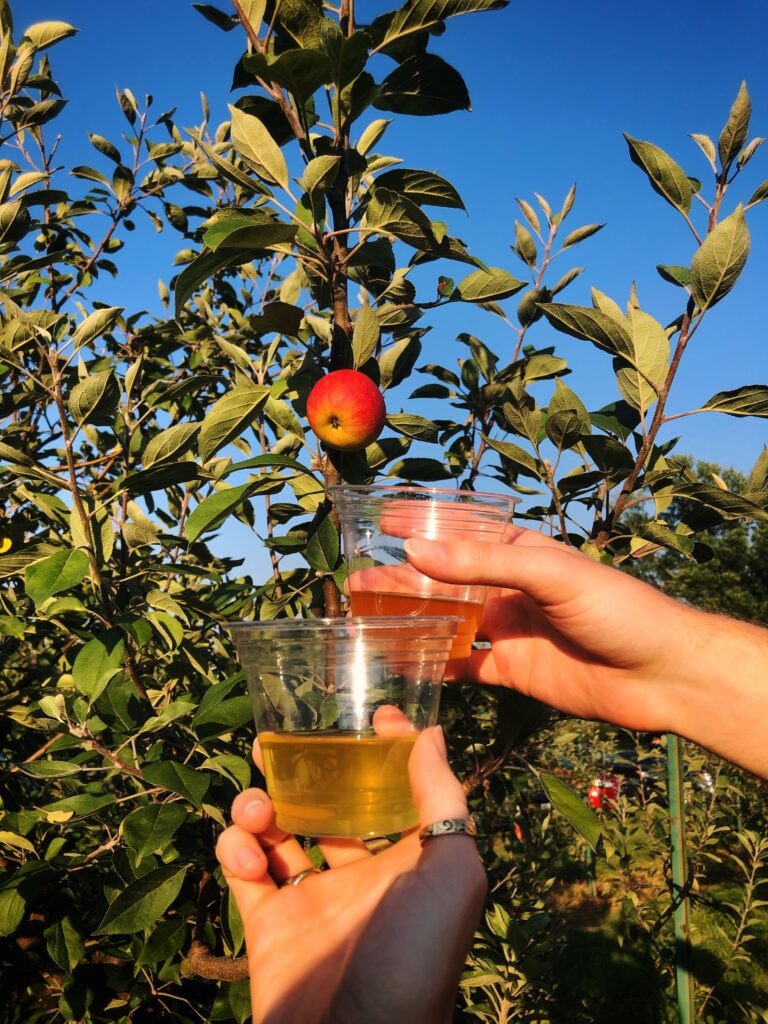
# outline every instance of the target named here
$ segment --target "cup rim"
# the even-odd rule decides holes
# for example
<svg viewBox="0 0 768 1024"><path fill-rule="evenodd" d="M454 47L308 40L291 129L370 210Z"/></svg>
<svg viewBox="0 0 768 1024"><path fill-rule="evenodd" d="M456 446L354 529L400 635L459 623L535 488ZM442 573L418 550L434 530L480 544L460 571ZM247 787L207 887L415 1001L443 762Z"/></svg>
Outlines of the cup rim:
<svg viewBox="0 0 768 1024"><path fill-rule="evenodd" d="M247 620L229 621L221 624L235 637L236 632L254 631L262 634L276 627L286 635L303 630L311 629L318 633L349 635L349 625L356 627L351 632L361 635L378 633L382 635L395 637L405 629L410 633L422 633L424 639L438 639L455 636L462 617L445 615L435 616L352 616L261 620L251 621ZM450 634L439 630L440 626L452 626Z"/></svg>
<svg viewBox="0 0 768 1024"><path fill-rule="evenodd" d="M460 490L452 488L426 487L411 485L402 485L378 483L367 485L335 484L328 487L329 493L336 494L349 495L356 497L375 497L388 492L409 495L421 494L426 495L433 495L439 498L448 497L454 499L466 497L468 503L473 499L479 499L489 504L494 503L511 511L521 502L521 498L493 492Z"/></svg>

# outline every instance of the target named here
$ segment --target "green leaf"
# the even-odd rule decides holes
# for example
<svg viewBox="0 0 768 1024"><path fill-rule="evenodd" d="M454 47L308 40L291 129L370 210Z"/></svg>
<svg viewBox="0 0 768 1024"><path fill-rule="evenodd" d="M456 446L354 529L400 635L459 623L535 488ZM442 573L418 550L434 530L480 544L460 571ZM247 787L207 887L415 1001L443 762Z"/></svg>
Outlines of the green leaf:
<svg viewBox="0 0 768 1024"><path fill-rule="evenodd" d="M316 480L311 470L294 459L281 455L263 455L232 464L223 471L221 476L226 477L235 472L253 468L274 467L287 468Z"/></svg>
<svg viewBox="0 0 768 1024"><path fill-rule="evenodd" d="M43 760L35 762L21 765L20 768L25 774L40 778L63 778L69 776L78 774L82 770L82 766L68 761L48 760Z"/></svg>
<svg viewBox="0 0 768 1024"><path fill-rule="evenodd" d="M560 451L570 448L579 441L581 431L578 414L573 409L566 409L547 416L545 427L546 435Z"/></svg>
<svg viewBox="0 0 768 1024"><path fill-rule="evenodd" d="M372 229L379 228L392 234L418 249L429 250L437 245L429 219L417 205L398 193L387 189L374 187L366 209L365 226Z"/></svg>
<svg viewBox="0 0 768 1024"><path fill-rule="evenodd" d="M696 143L714 168L715 164L716 151L715 146L711 139L707 136L702 134L693 133L689 135Z"/></svg>
<svg viewBox="0 0 768 1024"><path fill-rule="evenodd" d="M175 284L175 316L178 321L184 306L200 285L214 274L221 270L251 262L254 254L248 249L236 250L228 248L224 248L217 252L204 252L187 265L177 278Z"/></svg>
<svg viewBox="0 0 768 1024"><path fill-rule="evenodd" d="M538 256L537 247L530 231L516 220L515 223L515 243L512 248L525 263L531 267L535 267Z"/></svg>
<svg viewBox="0 0 768 1024"><path fill-rule="evenodd" d="M418 169L396 168L376 177L376 185L405 195L416 204L462 209L466 209L459 194L451 183L436 173Z"/></svg>
<svg viewBox="0 0 768 1024"><path fill-rule="evenodd" d="M79 584L87 573L89 568L89 560L87 554L81 550L65 549L34 563L27 567L25 574L25 590L37 607L50 597Z"/></svg>
<svg viewBox="0 0 768 1024"><path fill-rule="evenodd" d="M306 167L300 183L304 191L312 196L324 192L330 188L337 178L341 163L341 156L320 155L311 160Z"/></svg>
<svg viewBox="0 0 768 1024"><path fill-rule="evenodd" d="M372 24L371 31L376 43L376 49L385 51L399 41L405 38L440 26L444 20L461 14L502 9L507 6L507 0L409 0L393 14L384 15Z"/></svg>
<svg viewBox="0 0 768 1024"><path fill-rule="evenodd" d="M373 103L376 108L397 113L419 116L429 116L471 109L469 96L465 83L458 71L438 56L429 53L425 53L408 58L385 78Z"/></svg>
<svg viewBox="0 0 768 1024"><path fill-rule="evenodd" d="M197 505L187 520L184 531L186 538L193 543L203 532L218 527L254 490L253 484L247 483L239 486L219 491L207 497Z"/></svg>
<svg viewBox="0 0 768 1024"><path fill-rule="evenodd" d="M533 207L526 201L519 198L515 198L526 220L536 233L540 235L541 231L540 221Z"/></svg>
<svg viewBox="0 0 768 1024"><path fill-rule="evenodd" d="M121 489L130 493L139 494L166 489L174 485L191 481L198 478L198 468L194 462L186 461L171 461L152 466L148 469L129 474L124 479Z"/></svg>
<svg viewBox="0 0 768 1024"><path fill-rule="evenodd" d="M261 408L269 396L270 389L266 386L244 385L235 388L217 401L206 415L201 425L198 446L201 459L206 461L233 439L240 436L255 420Z"/></svg>
<svg viewBox="0 0 768 1024"><path fill-rule="evenodd" d="M747 144L738 157L737 165L740 170L748 163L760 147L767 140L763 137L756 137Z"/></svg>
<svg viewBox="0 0 768 1024"><path fill-rule="evenodd" d="M657 265L656 269L662 279L671 284L686 288L690 285L690 269L684 266L672 265Z"/></svg>
<svg viewBox="0 0 768 1024"><path fill-rule="evenodd" d="M702 311L719 302L734 286L746 262L750 249L750 237L743 210L740 204L735 211L719 223L707 236L693 257L690 283L692 296Z"/></svg>
<svg viewBox="0 0 768 1024"><path fill-rule="evenodd" d="M137 879L120 892L108 908L99 926L93 934L133 934L155 923L175 900L181 888L187 869L186 865L172 864L155 869Z"/></svg>
<svg viewBox="0 0 768 1024"><path fill-rule="evenodd" d="M558 378L555 383L555 388L547 410L549 416L569 410L575 411L577 415L581 433L589 433L591 429L591 423L588 411L579 397Z"/></svg>
<svg viewBox="0 0 768 1024"><path fill-rule="evenodd" d="M633 347L631 338L627 328L601 310L572 305L551 303L541 303L540 307L552 326L563 333L590 341L598 347L615 355L631 356Z"/></svg>
<svg viewBox="0 0 768 1024"><path fill-rule="evenodd" d="M270 184L278 184L287 190L289 186L289 173L283 153L265 126L258 118L243 111L229 104L231 119L231 132L233 144L242 157L256 173Z"/></svg>
<svg viewBox="0 0 768 1024"><path fill-rule="evenodd" d="M380 386L382 391L395 386L409 376L421 352L421 343L417 337L407 337L399 340L383 352L379 358L380 380Z"/></svg>
<svg viewBox="0 0 768 1024"><path fill-rule="evenodd" d="M329 516L325 515L320 521L316 529L308 535L304 556L309 564L316 573L323 574L332 573L336 567L339 556L339 536Z"/></svg>
<svg viewBox="0 0 768 1024"><path fill-rule="evenodd" d="M421 458L405 458L391 464L388 469L387 476L400 478L410 482L429 482L450 479L453 475L449 466L445 463L435 459Z"/></svg>
<svg viewBox="0 0 768 1024"><path fill-rule="evenodd" d="M39 52L59 42L76 34L79 30L64 21L46 21L34 24L24 30L24 37L30 41L35 50Z"/></svg>
<svg viewBox="0 0 768 1024"><path fill-rule="evenodd" d="M316 49L290 49L276 56L272 54L253 53L244 58L243 65L248 72L271 83L276 83L284 87L299 101L306 102L323 84L332 82L333 72L333 63L326 54Z"/></svg>
<svg viewBox="0 0 768 1024"><path fill-rule="evenodd" d="M653 189L677 209L686 213L690 210L693 190L689 180L682 168L667 154L654 144L634 139L625 133L624 136L628 144L632 161L644 170Z"/></svg>
<svg viewBox="0 0 768 1024"><path fill-rule="evenodd" d="M409 414L400 413L387 415L387 423L391 428L404 436L430 443L438 443L438 429L436 424L430 420L420 416Z"/></svg>
<svg viewBox="0 0 768 1024"><path fill-rule="evenodd" d="M531 477L538 479L543 478L536 459L517 445L511 442L495 440L485 435L480 434L489 446L500 454L514 466L517 471Z"/></svg>
<svg viewBox="0 0 768 1024"><path fill-rule="evenodd" d="M190 714L196 710L197 705L189 701L181 700L176 700L161 710L157 715L147 719L137 731L136 735L142 735L160 730L164 728L173 721Z"/></svg>
<svg viewBox="0 0 768 1024"><path fill-rule="evenodd" d="M146 468L184 454L192 445L200 425L196 423L179 423L170 427L151 438L144 451L142 458L143 465Z"/></svg>
<svg viewBox="0 0 768 1024"><path fill-rule="evenodd" d="M574 230L568 234L562 243L561 248L563 250L570 246L577 244L593 235L603 228L606 224L590 224Z"/></svg>
<svg viewBox="0 0 768 1024"><path fill-rule="evenodd" d="M120 671L125 650L125 643L120 630L111 629L87 642L79 651L72 666L72 679L77 690L88 698L91 703L97 699L112 677Z"/></svg>
<svg viewBox="0 0 768 1024"><path fill-rule="evenodd" d="M621 358L613 361L620 393L629 404L642 411L647 410L656 400L660 389L668 373L670 356L670 345L668 336L662 325L651 316L634 307L630 307L626 323L629 328L632 344L631 361L629 365Z"/></svg>
<svg viewBox="0 0 768 1024"><path fill-rule="evenodd" d="M634 466L634 459L630 450L613 438L597 434L582 437L582 442L588 454L598 468L609 481L616 482L625 478L632 470ZM596 416L592 414L593 420L597 423Z"/></svg>
<svg viewBox="0 0 768 1024"><path fill-rule="evenodd" d="M219 154L198 134L190 132L196 143L202 150L209 161L230 181L251 194L256 193L267 196L272 196L271 190L260 182L256 178L250 177L237 166Z"/></svg>
<svg viewBox="0 0 768 1024"><path fill-rule="evenodd" d="M750 473L748 480L748 491L755 492L765 489L768 478L768 446L764 446L762 451Z"/></svg>
<svg viewBox="0 0 768 1024"><path fill-rule="evenodd" d="M583 837L591 848L596 851L601 834L601 826L598 818L575 791L559 777L546 772L538 772L538 778L554 806L571 824Z"/></svg>
<svg viewBox="0 0 768 1024"><path fill-rule="evenodd" d="M746 141L748 132L751 113L751 103L747 90L746 83L742 81L736 98L730 110L728 119L720 135L718 142L718 150L722 168L727 169Z"/></svg>
<svg viewBox="0 0 768 1024"><path fill-rule="evenodd" d="M757 188L750 198L746 208L748 208L761 202L768 199L768 180L766 180Z"/></svg>
<svg viewBox="0 0 768 1024"><path fill-rule="evenodd" d="M501 268L491 267L486 270L477 270L467 276L457 284L451 296L451 301L484 302L496 301L509 297L525 287L525 282L518 280Z"/></svg>
<svg viewBox="0 0 768 1024"><path fill-rule="evenodd" d="M113 371L108 369L90 375L72 388L68 398L68 404L76 423L80 425L90 420L94 421L102 419L106 415L110 421L118 402L120 393L119 385Z"/></svg>
<svg viewBox="0 0 768 1024"><path fill-rule="evenodd" d="M67 974L71 973L83 957L85 949L84 941L68 917L61 920L46 928L44 932L46 939L46 948L51 959Z"/></svg>
<svg viewBox="0 0 768 1024"><path fill-rule="evenodd" d="M722 412L732 416L747 416L768 417L768 385L748 385L731 391L719 392L707 401L701 408L705 410Z"/></svg>
<svg viewBox="0 0 768 1024"><path fill-rule="evenodd" d="M76 351L109 331L115 323L123 311L123 307L111 307L96 310L87 316L77 327L71 337Z"/></svg>
<svg viewBox="0 0 768 1024"><path fill-rule="evenodd" d="M768 512L758 504L743 495L724 490L717 486L694 483L690 484L676 485L673 493L678 496L691 499L719 512L726 518L745 518L761 522L768 522Z"/></svg>
<svg viewBox="0 0 768 1024"><path fill-rule="evenodd" d="M298 230L298 225L281 222L262 210L230 208L218 211L204 223L206 229L203 239L206 246L214 251L221 249L238 249L261 250L279 244L292 242Z"/></svg>
<svg viewBox="0 0 768 1024"><path fill-rule="evenodd" d="M179 794L199 808L202 808L202 801L209 787L210 777L207 773L194 769L174 761L167 760L145 764L142 769L142 773L145 779L153 785L160 786L171 792Z"/></svg>
<svg viewBox="0 0 768 1024"><path fill-rule="evenodd" d="M135 852L137 866L144 856L158 851L163 852L170 840L187 817L187 811L178 803L154 803L137 809L128 814L122 824L122 834L127 846Z"/></svg>
<svg viewBox="0 0 768 1024"><path fill-rule="evenodd" d="M661 546L675 550L687 556L691 555L696 544L693 538L676 532L665 521L652 521L641 524L638 531L639 536Z"/></svg>
<svg viewBox="0 0 768 1024"><path fill-rule="evenodd" d="M354 327L352 343L353 366L357 368L364 364L374 353L380 337L380 329L377 316L375 312L367 302L359 311Z"/></svg>
<svg viewBox="0 0 768 1024"><path fill-rule="evenodd" d="M26 910L26 901L14 888L0 892L0 936L7 936L12 934L23 920Z"/></svg>

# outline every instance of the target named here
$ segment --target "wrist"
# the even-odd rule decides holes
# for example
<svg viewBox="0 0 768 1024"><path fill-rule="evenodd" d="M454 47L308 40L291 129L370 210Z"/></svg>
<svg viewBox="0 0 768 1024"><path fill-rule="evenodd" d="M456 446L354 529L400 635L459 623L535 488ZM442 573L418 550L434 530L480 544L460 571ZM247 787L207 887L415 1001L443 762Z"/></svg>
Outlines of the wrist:
<svg viewBox="0 0 768 1024"><path fill-rule="evenodd" d="M668 715L672 731L757 774L768 778L768 750L765 743L763 724L768 716L768 631L749 624L685 607L681 642L676 650L668 690Z"/></svg>

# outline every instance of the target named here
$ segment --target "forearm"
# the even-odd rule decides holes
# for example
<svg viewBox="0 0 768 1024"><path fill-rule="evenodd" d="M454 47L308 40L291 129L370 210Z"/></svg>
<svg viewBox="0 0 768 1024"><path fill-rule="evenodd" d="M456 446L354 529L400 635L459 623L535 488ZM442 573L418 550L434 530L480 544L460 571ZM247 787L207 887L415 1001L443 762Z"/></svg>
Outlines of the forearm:
<svg viewBox="0 0 768 1024"><path fill-rule="evenodd" d="M768 777L768 630L712 614L690 610L689 629L671 684L671 730L764 778Z"/></svg>

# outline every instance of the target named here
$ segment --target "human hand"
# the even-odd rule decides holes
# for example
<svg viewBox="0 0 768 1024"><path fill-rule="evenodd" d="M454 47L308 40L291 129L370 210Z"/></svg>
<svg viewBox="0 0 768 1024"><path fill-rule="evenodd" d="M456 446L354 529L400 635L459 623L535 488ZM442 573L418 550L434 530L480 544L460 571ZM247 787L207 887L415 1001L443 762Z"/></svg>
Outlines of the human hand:
<svg viewBox="0 0 768 1024"><path fill-rule="evenodd" d="M416 569L443 582L491 585L489 592L477 638L491 641L490 649L474 650L467 661L451 667L452 676L481 683L506 685L578 717L602 719L636 730L661 731L672 728L676 690L681 677L681 659L694 658L691 618L693 612L646 584L598 562L568 546L533 531L511 527L504 544L489 544L471 540L439 543L412 538L405 542L409 560Z"/></svg>
<svg viewBox="0 0 768 1024"><path fill-rule="evenodd" d="M232 809L233 824L222 834L216 847L218 857L243 919L249 964L254 1024L316 1024L332 1020L336 1024L441 1024L450 1020L461 969L477 924L486 889L485 876L472 839L462 834L429 839L421 846L416 832L374 857L360 840L325 839L318 843L330 869L283 889L279 885L312 865L298 840L279 829L267 794L254 788L237 796ZM409 763L411 784L421 826L446 818L465 818L468 810L462 788L449 769L442 730L432 727L418 736Z"/></svg>

